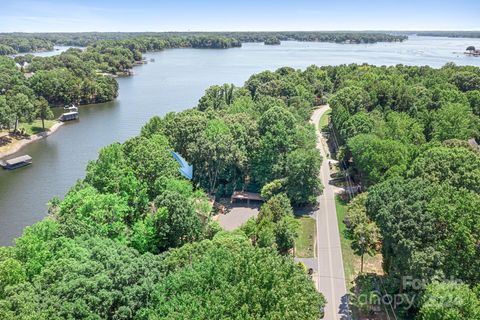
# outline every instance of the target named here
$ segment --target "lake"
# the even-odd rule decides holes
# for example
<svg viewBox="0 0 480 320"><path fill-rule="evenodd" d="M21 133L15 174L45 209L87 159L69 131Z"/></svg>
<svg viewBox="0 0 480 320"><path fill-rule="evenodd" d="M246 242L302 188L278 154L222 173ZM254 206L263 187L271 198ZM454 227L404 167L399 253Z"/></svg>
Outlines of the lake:
<svg viewBox="0 0 480 320"><path fill-rule="evenodd" d="M80 106L80 121L67 123L51 136L27 146L15 155L28 154L33 157L33 165L13 171L0 170L0 245L10 245L15 237L20 235L23 228L45 218L47 211L47 202L54 197L63 197L66 192L77 180L84 177L87 162L96 158L100 148L116 141L121 142L137 134L148 119L155 115L163 115L171 111L180 111L195 106L205 89L213 84L232 83L240 86L252 74L268 69L272 70L284 66L304 68L312 64L323 65L335 65L353 63L366 63L378 65L429 65L437 68L448 62L453 62L459 65L480 65L480 59L461 54L469 44L480 47L480 39L425 37L411 36L409 40L402 43L352 44L319 43L286 41L279 46L265 46L259 43L245 43L241 48L223 49L171 49L160 52L146 54L147 60L154 57L155 61L135 68L133 77L118 78L120 95L115 101L103 104ZM59 50L43 55L59 53Z"/></svg>

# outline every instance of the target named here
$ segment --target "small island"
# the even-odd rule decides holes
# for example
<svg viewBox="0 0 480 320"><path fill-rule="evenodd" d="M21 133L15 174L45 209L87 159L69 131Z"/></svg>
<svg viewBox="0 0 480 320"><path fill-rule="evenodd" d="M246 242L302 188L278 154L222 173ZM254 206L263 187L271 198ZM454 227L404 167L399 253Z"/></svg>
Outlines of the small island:
<svg viewBox="0 0 480 320"><path fill-rule="evenodd" d="M475 57L479 57L480 55L480 49L477 49L473 46L468 46L466 49L465 53L466 55L470 55Z"/></svg>
<svg viewBox="0 0 480 320"><path fill-rule="evenodd" d="M280 45L281 43L281 41L276 37L271 37L267 38L264 42L265 45Z"/></svg>

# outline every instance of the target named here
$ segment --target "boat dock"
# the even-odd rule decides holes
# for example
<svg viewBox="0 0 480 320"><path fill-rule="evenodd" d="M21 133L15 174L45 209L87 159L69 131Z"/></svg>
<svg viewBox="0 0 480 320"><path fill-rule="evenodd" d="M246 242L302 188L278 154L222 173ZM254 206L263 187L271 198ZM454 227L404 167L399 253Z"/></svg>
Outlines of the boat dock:
<svg viewBox="0 0 480 320"><path fill-rule="evenodd" d="M79 119L79 115L78 111L74 111L70 112L64 113L59 117L59 120L64 122L67 121L75 120Z"/></svg>
<svg viewBox="0 0 480 320"><path fill-rule="evenodd" d="M12 170L18 168L25 166L26 166L32 163L32 157L28 155L25 155L11 159L3 161L0 161L0 166L6 169Z"/></svg>

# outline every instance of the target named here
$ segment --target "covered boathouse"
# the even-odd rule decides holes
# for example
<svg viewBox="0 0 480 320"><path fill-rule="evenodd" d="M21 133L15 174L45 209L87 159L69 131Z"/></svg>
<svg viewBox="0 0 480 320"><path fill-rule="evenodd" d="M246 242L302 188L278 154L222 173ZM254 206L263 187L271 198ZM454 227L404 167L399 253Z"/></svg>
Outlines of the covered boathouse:
<svg viewBox="0 0 480 320"><path fill-rule="evenodd" d="M33 158L28 155L23 155L25 156L22 156L7 160L3 161L0 161L0 166L1 166L5 169L10 169L10 170L14 169L28 165L32 163L32 159Z"/></svg>

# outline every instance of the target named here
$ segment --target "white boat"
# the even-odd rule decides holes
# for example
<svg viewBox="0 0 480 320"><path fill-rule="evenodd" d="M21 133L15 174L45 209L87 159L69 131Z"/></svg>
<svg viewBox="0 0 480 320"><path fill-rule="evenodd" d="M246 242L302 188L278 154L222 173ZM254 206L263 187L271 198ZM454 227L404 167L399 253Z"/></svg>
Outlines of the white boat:
<svg viewBox="0 0 480 320"><path fill-rule="evenodd" d="M71 112L74 111L78 111L78 107L77 107L73 104L69 105L65 105L64 107L64 110Z"/></svg>

